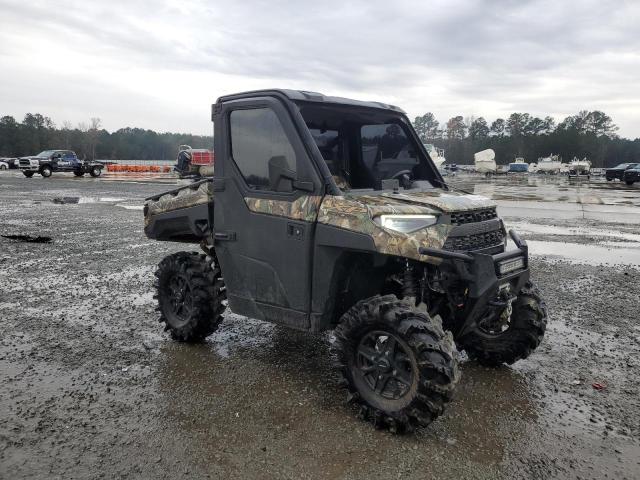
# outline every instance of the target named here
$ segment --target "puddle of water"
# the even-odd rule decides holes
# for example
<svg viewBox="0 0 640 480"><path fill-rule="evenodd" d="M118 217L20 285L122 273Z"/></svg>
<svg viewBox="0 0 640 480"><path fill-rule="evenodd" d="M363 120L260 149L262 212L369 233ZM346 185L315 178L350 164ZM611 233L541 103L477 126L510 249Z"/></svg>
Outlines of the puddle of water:
<svg viewBox="0 0 640 480"><path fill-rule="evenodd" d="M63 197L57 197L52 200L53 203L60 204L79 204L102 203L112 203L121 202L125 200L125 198L107 197L83 197L65 196Z"/></svg>
<svg viewBox="0 0 640 480"><path fill-rule="evenodd" d="M561 258L576 263L591 265L613 264L640 267L640 244L634 248L630 248L626 246L623 248L617 248L608 246L592 245L587 245L572 243L546 241L528 240L529 252L533 255L541 255Z"/></svg>
<svg viewBox="0 0 640 480"><path fill-rule="evenodd" d="M144 206L142 205L127 205L117 204L114 206L130 210L143 210Z"/></svg>
<svg viewBox="0 0 640 480"><path fill-rule="evenodd" d="M615 239L619 239L630 242L636 242L640 243L640 234L606 230L586 227L561 227L553 225L548 225L525 223L508 222L508 228L515 228L516 232L527 234L527 233L572 236L576 235L594 237L603 237Z"/></svg>
<svg viewBox="0 0 640 480"><path fill-rule="evenodd" d="M2 237L7 239L30 243L48 243L52 242L52 237L42 236L20 235L1 235Z"/></svg>

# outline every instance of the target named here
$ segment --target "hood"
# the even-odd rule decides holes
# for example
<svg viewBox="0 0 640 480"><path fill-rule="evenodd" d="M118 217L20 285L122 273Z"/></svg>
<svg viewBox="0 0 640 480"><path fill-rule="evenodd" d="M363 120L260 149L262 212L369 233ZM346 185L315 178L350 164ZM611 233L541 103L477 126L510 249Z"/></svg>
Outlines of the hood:
<svg viewBox="0 0 640 480"><path fill-rule="evenodd" d="M373 215L384 213L412 213L418 214L423 213L442 213L462 212L496 207L496 202L481 196L441 190L428 191L392 193L383 193L379 195L353 195L348 197L365 205Z"/></svg>

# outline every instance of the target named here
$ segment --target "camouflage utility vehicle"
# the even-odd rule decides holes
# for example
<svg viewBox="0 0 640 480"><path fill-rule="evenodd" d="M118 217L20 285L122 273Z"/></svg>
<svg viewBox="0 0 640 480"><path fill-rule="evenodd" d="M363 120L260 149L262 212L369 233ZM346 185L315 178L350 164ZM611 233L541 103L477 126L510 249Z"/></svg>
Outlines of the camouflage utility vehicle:
<svg viewBox="0 0 640 480"><path fill-rule="evenodd" d="M538 291L529 279L527 244L511 231L514 247L506 252L507 234L493 202L446 185L401 108L374 102L362 102L302 91L264 90L221 97L213 107L216 166L213 177L148 199L144 210L146 235L152 239L200 244L204 254L178 252L163 259L156 273L160 319L176 340L198 342L217 330L227 305L238 314L313 332L334 329L333 347L342 381L363 417L396 432L427 424L441 414L459 379L457 349L465 350L470 358L486 365L509 364L526 357L539 345L546 328L546 310Z"/></svg>

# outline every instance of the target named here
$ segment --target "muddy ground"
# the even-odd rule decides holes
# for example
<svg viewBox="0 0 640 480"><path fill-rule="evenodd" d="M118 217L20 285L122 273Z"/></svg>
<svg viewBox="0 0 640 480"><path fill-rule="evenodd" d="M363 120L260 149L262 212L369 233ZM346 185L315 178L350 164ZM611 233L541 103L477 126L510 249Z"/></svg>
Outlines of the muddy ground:
<svg viewBox="0 0 640 480"><path fill-rule="evenodd" d="M203 345L191 346L173 343L157 324L152 287L154 266L167 254L184 249L184 245L152 242L143 235L140 206L143 198L168 188L162 184L54 175L51 179L26 179L14 172L0 172L0 235L50 236L50 244L0 238L0 478L310 478L467 478L596 478L640 478L640 226L639 190L617 185L576 185L559 178L536 184L524 179L455 178L456 184L498 197L505 219L533 243L533 277L546 297L551 316L545 341L533 356L510 367L486 369L465 361L460 387L446 414L425 430L404 437L377 430L355 418L330 370L329 336L311 336L228 313L221 329ZM629 209L633 213L593 220L575 205L599 205L597 211ZM524 218L513 204L523 199L530 203ZM54 198L80 196L79 203L53 203ZM564 187L567 199L551 198L543 192L555 192Z"/></svg>

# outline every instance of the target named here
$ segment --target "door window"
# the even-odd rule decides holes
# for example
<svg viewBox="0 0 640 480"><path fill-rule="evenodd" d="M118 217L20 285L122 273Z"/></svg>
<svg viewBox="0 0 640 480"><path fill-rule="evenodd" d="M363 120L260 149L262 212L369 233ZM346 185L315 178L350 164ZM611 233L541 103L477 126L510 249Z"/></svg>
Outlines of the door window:
<svg viewBox="0 0 640 480"><path fill-rule="evenodd" d="M235 110L231 112L230 119L231 144L232 156L247 184L252 188L258 190L271 190L269 179L269 161L275 157L282 157L273 163L286 168L295 174L296 170L296 158L294 150L288 139L281 123L274 111L268 108Z"/></svg>

